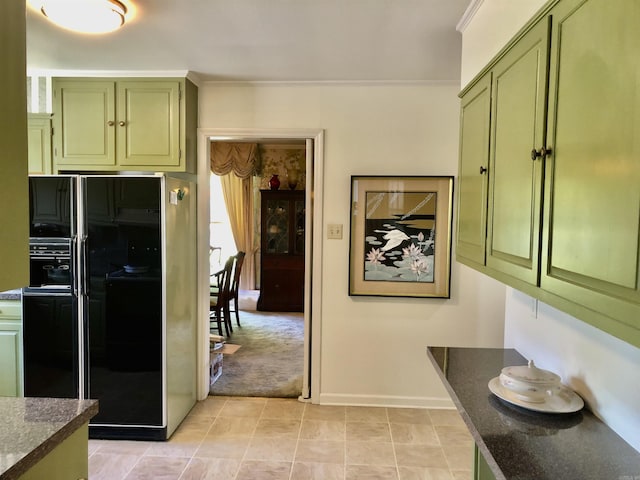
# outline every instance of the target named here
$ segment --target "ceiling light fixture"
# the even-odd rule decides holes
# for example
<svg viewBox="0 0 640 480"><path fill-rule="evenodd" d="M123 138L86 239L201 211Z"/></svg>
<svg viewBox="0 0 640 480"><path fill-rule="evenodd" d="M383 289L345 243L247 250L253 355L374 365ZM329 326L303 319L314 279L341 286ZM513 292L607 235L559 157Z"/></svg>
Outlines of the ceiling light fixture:
<svg viewBox="0 0 640 480"><path fill-rule="evenodd" d="M112 32L123 26L126 20L127 9L123 3L117 0L31 0L31 4L52 22L64 28L81 33L98 34Z"/></svg>

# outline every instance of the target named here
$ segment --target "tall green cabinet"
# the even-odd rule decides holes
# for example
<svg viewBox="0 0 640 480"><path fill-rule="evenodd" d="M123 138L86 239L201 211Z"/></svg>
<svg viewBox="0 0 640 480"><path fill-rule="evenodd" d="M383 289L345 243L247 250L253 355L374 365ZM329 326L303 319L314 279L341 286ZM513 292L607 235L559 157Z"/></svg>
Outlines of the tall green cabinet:
<svg viewBox="0 0 640 480"><path fill-rule="evenodd" d="M640 56L636 55L640 39L640 3L634 0L552 0L532 19L460 95L462 112L458 201L457 260L635 345L640 346L640 159ZM480 92L490 92L491 106L489 113L472 117L467 113ZM491 129L488 150L481 143L488 121ZM488 192L485 211L482 193L484 186L481 175L487 176ZM478 167L489 153L488 171ZM476 186L469 180L473 173Z"/></svg>

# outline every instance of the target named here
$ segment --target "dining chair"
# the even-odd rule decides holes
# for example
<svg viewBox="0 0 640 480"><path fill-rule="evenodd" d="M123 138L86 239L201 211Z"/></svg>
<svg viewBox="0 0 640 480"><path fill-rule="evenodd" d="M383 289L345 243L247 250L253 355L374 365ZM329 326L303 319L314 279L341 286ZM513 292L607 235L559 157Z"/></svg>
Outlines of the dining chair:
<svg viewBox="0 0 640 480"><path fill-rule="evenodd" d="M232 281L231 282L229 296L230 312L234 312L236 320L237 326L240 326L238 297L239 293L239 286L241 273L245 255L245 252L239 251L235 256L235 260L234 265ZM231 308L231 303L233 300L233 308Z"/></svg>
<svg viewBox="0 0 640 480"><path fill-rule="evenodd" d="M213 274L212 277L214 277L217 287L210 287L210 331L214 322L219 335L223 335L222 325L224 324L224 329L228 338L233 333L229 308L230 289L232 278L233 266L236 258L233 256L226 261L223 269Z"/></svg>

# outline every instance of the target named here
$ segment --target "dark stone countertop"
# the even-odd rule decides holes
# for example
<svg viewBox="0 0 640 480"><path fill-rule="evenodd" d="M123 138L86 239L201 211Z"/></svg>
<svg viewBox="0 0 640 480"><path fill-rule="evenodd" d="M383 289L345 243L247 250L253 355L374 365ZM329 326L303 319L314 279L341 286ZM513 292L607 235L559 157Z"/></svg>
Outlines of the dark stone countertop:
<svg viewBox="0 0 640 480"><path fill-rule="evenodd" d="M0 480L9 480L18 478L28 470L80 427L98 413L98 402L93 400L5 397L0 397L0 462Z"/></svg>
<svg viewBox="0 0 640 480"><path fill-rule="evenodd" d="M14 289L16 290L12 290L4 291L0 292L0 300L21 300L22 296L22 292L21 289Z"/></svg>
<svg viewBox="0 0 640 480"><path fill-rule="evenodd" d="M464 421L469 429L480 451L498 480L640 480L640 454L586 408L572 414L556 414L535 412L504 402L489 391L488 382L500 374L503 367L514 365L526 365L528 361L515 350L511 349L428 347L427 352Z"/></svg>

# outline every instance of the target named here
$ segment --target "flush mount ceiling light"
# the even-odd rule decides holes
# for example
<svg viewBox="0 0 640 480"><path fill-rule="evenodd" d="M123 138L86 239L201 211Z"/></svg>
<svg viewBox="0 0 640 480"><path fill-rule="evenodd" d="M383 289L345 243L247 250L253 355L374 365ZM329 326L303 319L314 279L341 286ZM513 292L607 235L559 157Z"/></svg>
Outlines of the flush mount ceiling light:
<svg viewBox="0 0 640 480"><path fill-rule="evenodd" d="M38 10L54 23L62 27L76 32L96 34L110 32L118 29L126 22L127 9L123 3L117 0L30 0L31 5Z"/></svg>

